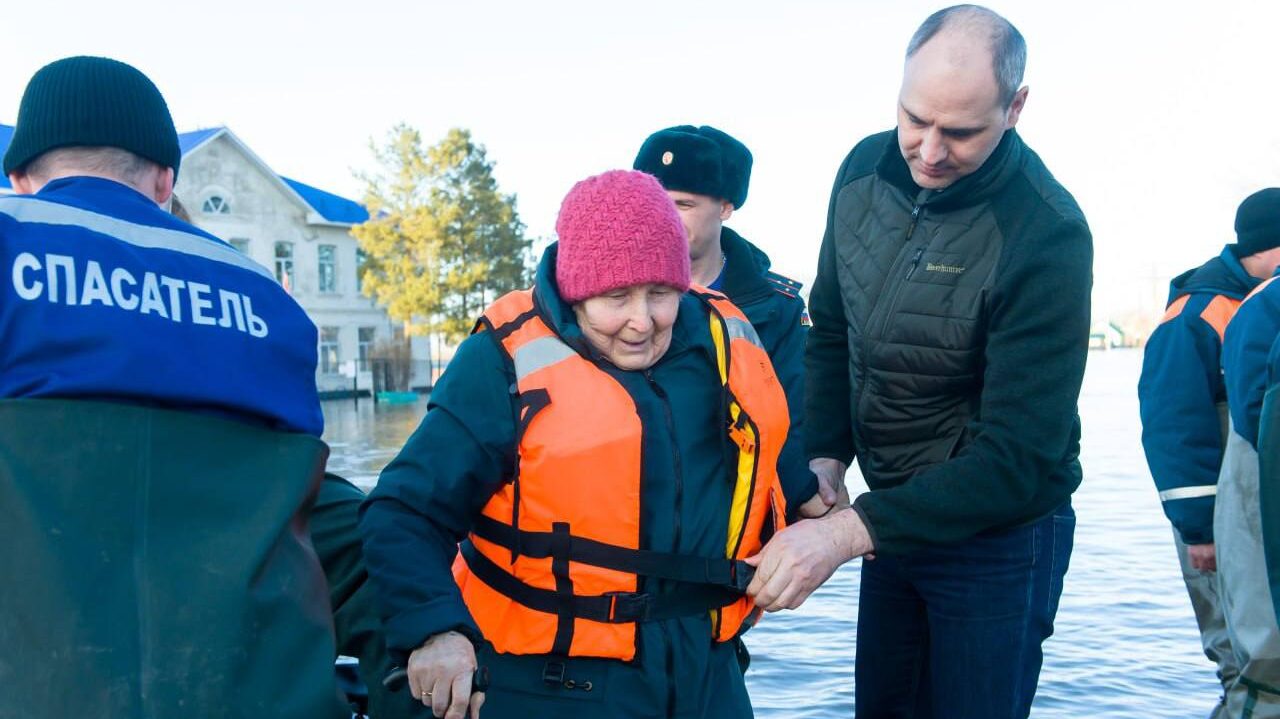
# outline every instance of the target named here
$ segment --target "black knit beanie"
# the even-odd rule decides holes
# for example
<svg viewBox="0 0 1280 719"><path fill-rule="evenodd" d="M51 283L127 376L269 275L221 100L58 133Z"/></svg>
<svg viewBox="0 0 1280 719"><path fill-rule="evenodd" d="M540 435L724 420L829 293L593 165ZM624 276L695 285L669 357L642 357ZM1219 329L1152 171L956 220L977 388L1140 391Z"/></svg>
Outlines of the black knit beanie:
<svg viewBox="0 0 1280 719"><path fill-rule="evenodd" d="M154 84L140 71L122 62L100 57L78 56L55 61L38 70L28 84L21 101L14 134L3 160L3 170L7 174L20 169L46 151L68 146L104 146L122 149L177 171L181 157L176 130L163 97Z"/></svg>
<svg viewBox="0 0 1280 719"><path fill-rule="evenodd" d="M1235 253L1237 257L1244 257L1280 246L1280 188L1266 188L1251 195L1242 202L1237 211L1235 222L1237 237Z"/></svg>

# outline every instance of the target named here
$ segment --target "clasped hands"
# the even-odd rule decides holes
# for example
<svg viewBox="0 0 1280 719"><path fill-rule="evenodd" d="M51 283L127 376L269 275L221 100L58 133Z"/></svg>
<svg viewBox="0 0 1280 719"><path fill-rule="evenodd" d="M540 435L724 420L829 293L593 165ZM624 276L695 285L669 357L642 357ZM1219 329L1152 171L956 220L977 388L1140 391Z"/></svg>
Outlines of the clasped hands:
<svg viewBox="0 0 1280 719"><path fill-rule="evenodd" d="M756 574L746 590L758 606L770 612L798 607L846 561L871 553L873 547L868 530L858 514L850 508L850 500L843 481L847 465L835 459L818 458L810 461L810 469L818 476L818 493L799 507L798 514L805 518L777 533L759 553L744 560L756 569Z"/></svg>

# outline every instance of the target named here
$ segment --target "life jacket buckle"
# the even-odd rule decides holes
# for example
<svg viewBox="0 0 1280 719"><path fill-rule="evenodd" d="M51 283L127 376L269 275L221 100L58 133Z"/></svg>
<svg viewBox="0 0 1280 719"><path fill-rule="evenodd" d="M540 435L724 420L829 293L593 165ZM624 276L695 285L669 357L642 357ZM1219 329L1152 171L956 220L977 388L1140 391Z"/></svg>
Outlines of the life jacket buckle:
<svg viewBox="0 0 1280 719"><path fill-rule="evenodd" d="M610 597L609 623L618 623L643 622L648 620L652 605L652 596L645 593L623 592L609 592L604 595Z"/></svg>
<svg viewBox="0 0 1280 719"><path fill-rule="evenodd" d="M740 560L736 560L731 563L730 580L730 586L735 590L745 594L747 588L753 579L755 574L755 569L745 562Z"/></svg>
<svg viewBox="0 0 1280 719"><path fill-rule="evenodd" d="M556 661L549 661L544 664L542 676L544 683L553 686L561 686L565 680L566 667L565 663Z"/></svg>
<svg viewBox="0 0 1280 719"><path fill-rule="evenodd" d="M756 447L756 443L747 432L747 423L749 420L745 412L740 411L737 420L729 422L729 428L728 433L734 444L736 444L743 453L750 454L754 452Z"/></svg>

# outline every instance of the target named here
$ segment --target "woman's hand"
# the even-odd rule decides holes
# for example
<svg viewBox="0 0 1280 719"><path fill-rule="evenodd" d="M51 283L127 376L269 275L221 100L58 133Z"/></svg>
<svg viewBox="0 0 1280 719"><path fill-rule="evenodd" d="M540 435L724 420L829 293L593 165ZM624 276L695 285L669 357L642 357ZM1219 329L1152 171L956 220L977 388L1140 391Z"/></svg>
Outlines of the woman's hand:
<svg viewBox="0 0 1280 719"><path fill-rule="evenodd" d="M797 512L798 516L806 519L822 517L832 510L834 505L829 503L823 496L821 492L814 494L810 499L806 501L798 507Z"/></svg>
<svg viewBox="0 0 1280 719"><path fill-rule="evenodd" d="M431 636L421 647L410 653L407 670L410 690L424 705L431 707L434 717L448 719L467 719L470 706L470 719L478 719L484 697L483 693L471 693L473 677L477 664L474 647L469 639L454 630Z"/></svg>
<svg viewBox="0 0 1280 719"><path fill-rule="evenodd" d="M801 518L814 518L824 516L830 511L847 507L850 503L849 494L844 482L844 476L848 466L837 460L825 458L816 458L809 461L810 470L818 477L818 492L798 508L797 513Z"/></svg>

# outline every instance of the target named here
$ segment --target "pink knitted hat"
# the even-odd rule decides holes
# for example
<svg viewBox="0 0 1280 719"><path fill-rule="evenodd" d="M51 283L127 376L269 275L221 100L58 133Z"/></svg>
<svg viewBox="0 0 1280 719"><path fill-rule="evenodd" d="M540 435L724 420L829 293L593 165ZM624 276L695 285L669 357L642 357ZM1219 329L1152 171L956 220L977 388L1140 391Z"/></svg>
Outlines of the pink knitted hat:
<svg viewBox="0 0 1280 719"><path fill-rule="evenodd" d="M556 277L561 297L568 302L573 303L619 288L646 283L661 283L685 291L690 285L690 261L686 234L676 208L659 182L651 175L635 171L613 170L578 182L563 200L556 224L559 239L556 263Z"/></svg>

